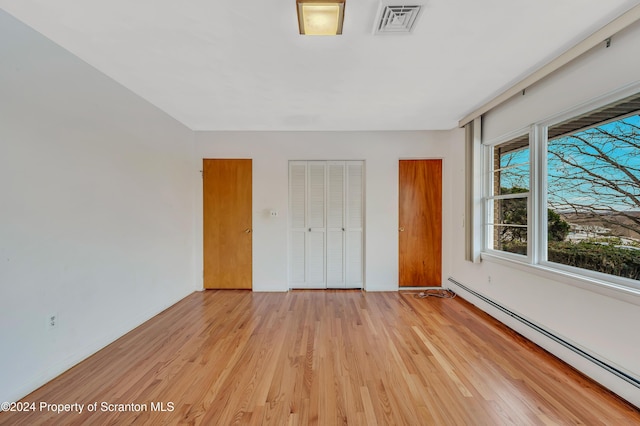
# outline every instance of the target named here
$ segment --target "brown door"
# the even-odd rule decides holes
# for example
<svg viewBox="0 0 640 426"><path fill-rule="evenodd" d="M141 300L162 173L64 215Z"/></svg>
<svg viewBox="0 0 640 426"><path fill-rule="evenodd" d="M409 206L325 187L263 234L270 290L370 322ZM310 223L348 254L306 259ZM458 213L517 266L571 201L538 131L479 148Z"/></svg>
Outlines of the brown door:
<svg viewBox="0 0 640 426"><path fill-rule="evenodd" d="M442 240L442 160L400 160L399 169L399 287L430 287L441 286Z"/></svg>
<svg viewBox="0 0 640 426"><path fill-rule="evenodd" d="M203 159L203 247L204 289L252 289L252 159Z"/></svg>

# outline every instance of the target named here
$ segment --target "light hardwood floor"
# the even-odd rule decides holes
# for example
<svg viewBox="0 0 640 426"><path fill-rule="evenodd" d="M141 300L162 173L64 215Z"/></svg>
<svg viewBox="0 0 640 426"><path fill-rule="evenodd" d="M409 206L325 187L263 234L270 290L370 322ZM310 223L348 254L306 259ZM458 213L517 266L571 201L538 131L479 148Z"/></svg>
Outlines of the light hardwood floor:
<svg viewBox="0 0 640 426"><path fill-rule="evenodd" d="M608 424L613 425L640 424L640 411L620 399L461 299L416 299L408 293L365 293L358 291L294 291L287 293L253 293L248 291L212 290L193 294L25 398L24 401L85 404L84 413L57 414L44 411L29 413L0 413L0 424L201 424L205 425L254 424L466 425ZM139 404L150 411L101 412L102 402L113 404ZM97 401L98 412L87 412L87 405ZM162 403L166 411L152 411L152 404Z"/></svg>

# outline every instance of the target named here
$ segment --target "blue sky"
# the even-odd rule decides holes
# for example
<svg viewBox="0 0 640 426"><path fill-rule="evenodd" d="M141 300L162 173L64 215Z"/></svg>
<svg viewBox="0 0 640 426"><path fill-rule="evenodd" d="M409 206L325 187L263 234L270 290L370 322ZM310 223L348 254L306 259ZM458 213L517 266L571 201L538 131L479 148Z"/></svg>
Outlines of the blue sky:
<svg viewBox="0 0 640 426"><path fill-rule="evenodd" d="M636 115L595 128L585 130L568 137L559 138L549 142L549 152L555 151L561 154L569 162L573 162L575 166L560 161L555 155L548 154L548 197L550 205L560 209L567 205L567 202L582 205L591 205L604 209L611 208L618 211L640 210L640 201L633 200L634 196L640 198L640 188L633 178L640 180L640 126L640 116ZM614 135L620 136L620 140L603 135L598 129ZM591 143L592 147L576 138L582 138Z"/></svg>
<svg viewBox="0 0 640 426"><path fill-rule="evenodd" d="M603 210L612 209L620 211L640 210L640 161L640 114L629 117L575 133L569 136L556 139L549 142L548 169L548 193L549 207L558 210L567 210L571 204L578 206L591 206ZM500 186L504 188L529 188L530 181L529 160L529 147L501 155L499 167L504 168L500 174ZM620 137L618 139L606 136L600 130ZM563 156L565 161L561 161L551 152L556 152Z"/></svg>

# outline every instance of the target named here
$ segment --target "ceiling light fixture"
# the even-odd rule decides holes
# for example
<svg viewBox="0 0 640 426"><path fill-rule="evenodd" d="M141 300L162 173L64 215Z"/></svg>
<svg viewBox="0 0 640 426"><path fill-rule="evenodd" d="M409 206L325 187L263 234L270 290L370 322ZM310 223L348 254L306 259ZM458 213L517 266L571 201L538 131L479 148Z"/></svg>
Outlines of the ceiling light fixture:
<svg viewBox="0 0 640 426"><path fill-rule="evenodd" d="M344 17L344 10L345 0L296 0L299 28L300 35L337 35L342 34L342 30Z"/></svg>

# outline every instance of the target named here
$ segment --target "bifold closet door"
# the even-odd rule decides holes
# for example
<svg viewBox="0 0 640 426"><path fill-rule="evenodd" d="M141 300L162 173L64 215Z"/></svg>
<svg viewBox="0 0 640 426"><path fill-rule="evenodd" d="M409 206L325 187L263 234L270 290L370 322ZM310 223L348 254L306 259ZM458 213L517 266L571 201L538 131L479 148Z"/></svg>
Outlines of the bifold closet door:
<svg viewBox="0 0 640 426"><path fill-rule="evenodd" d="M290 233L291 237L290 252L290 288L326 288L325 267L325 234L326 230L325 211L325 195L326 191L325 180L326 166L324 162L290 162L290 214L291 218Z"/></svg>
<svg viewBox="0 0 640 426"><path fill-rule="evenodd" d="M290 288L363 288L363 258L362 254L363 232L363 163L355 161L291 161L289 167L290 195L290 284Z"/></svg>
<svg viewBox="0 0 640 426"><path fill-rule="evenodd" d="M345 161L345 176L346 180L345 187L346 191L345 198L346 202L345 209L345 254L344 258L345 272L345 279L344 288L363 288L364 280L364 169L364 163L361 161Z"/></svg>

